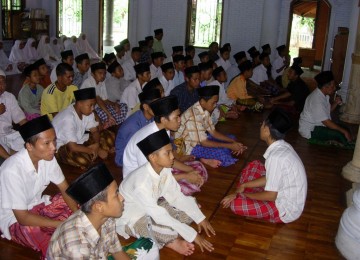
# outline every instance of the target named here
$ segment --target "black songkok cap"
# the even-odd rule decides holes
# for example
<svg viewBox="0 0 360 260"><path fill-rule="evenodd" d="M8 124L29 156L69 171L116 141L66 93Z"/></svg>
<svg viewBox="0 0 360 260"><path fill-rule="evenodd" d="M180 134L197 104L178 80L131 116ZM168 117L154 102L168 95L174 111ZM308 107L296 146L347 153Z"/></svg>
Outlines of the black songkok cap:
<svg viewBox="0 0 360 260"><path fill-rule="evenodd" d="M264 44L262 47L263 50L269 49L270 47L270 45L268 44Z"/></svg>
<svg viewBox="0 0 360 260"><path fill-rule="evenodd" d="M256 50L255 52L254 50L254 52L250 54L251 58L253 58L253 59L260 55L260 52Z"/></svg>
<svg viewBox="0 0 360 260"><path fill-rule="evenodd" d="M201 59L205 57L205 56L209 56L208 52L206 51L204 51L200 53L199 52L198 57Z"/></svg>
<svg viewBox="0 0 360 260"><path fill-rule="evenodd" d="M278 52L280 52L286 48L286 45L281 45L276 48Z"/></svg>
<svg viewBox="0 0 360 260"><path fill-rule="evenodd" d="M161 67L162 71L165 72L170 69L174 69L174 67L173 62L168 62L161 65Z"/></svg>
<svg viewBox="0 0 360 260"><path fill-rule="evenodd" d="M219 86L215 85L208 85L203 87L197 88L197 90L199 97L211 97L217 95L219 95Z"/></svg>
<svg viewBox="0 0 360 260"><path fill-rule="evenodd" d="M213 62L210 61L206 62L202 62L198 64L198 67L200 71L205 71L211 68L213 68L212 63Z"/></svg>
<svg viewBox="0 0 360 260"><path fill-rule="evenodd" d="M151 103L150 106L155 116L159 116L159 117L171 115L170 114L177 109L179 109L177 97L173 95L169 95L169 96L161 98Z"/></svg>
<svg viewBox="0 0 360 260"><path fill-rule="evenodd" d="M99 63L95 63L91 65L91 72L93 72L97 70L102 69L106 70L106 64L103 62L97 62Z"/></svg>
<svg viewBox="0 0 360 260"><path fill-rule="evenodd" d="M142 52L140 47L133 47L131 52L133 53L136 52Z"/></svg>
<svg viewBox="0 0 360 260"><path fill-rule="evenodd" d="M140 63L134 66L135 71L137 75L140 74L144 73L145 72L150 71L150 67L149 63L145 62L141 63Z"/></svg>
<svg viewBox="0 0 360 260"><path fill-rule="evenodd" d="M183 52L183 46L173 46L172 49L173 52Z"/></svg>
<svg viewBox="0 0 360 260"><path fill-rule="evenodd" d="M300 76L302 74L303 74L304 71L301 69L301 67L295 64L293 64L290 68L294 70L297 75Z"/></svg>
<svg viewBox="0 0 360 260"><path fill-rule="evenodd" d="M156 35L163 33L163 29L161 28L157 29L155 29L154 32L155 36Z"/></svg>
<svg viewBox="0 0 360 260"><path fill-rule="evenodd" d="M146 83L144 87L143 86L143 91L144 91L157 88L157 86L162 85L158 78L157 77L153 79Z"/></svg>
<svg viewBox="0 0 360 260"><path fill-rule="evenodd" d="M185 61L185 56L183 55L175 55L173 58L173 62Z"/></svg>
<svg viewBox="0 0 360 260"><path fill-rule="evenodd" d="M147 42L144 40L142 40L138 42L139 46L139 47L143 47L147 46Z"/></svg>
<svg viewBox="0 0 360 260"><path fill-rule="evenodd" d="M192 75L194 73L199 73L200 71L198 66L190 66L192 67L185 68L184 72L187 77L189 77L189 75Z"/></svg>
<svg viewBox="0 0 360 260"><path fill-rule="evenodd" d="M155 53L151 53L151 58L152 60L162 57L164 57L164 53L162 52L153 52Z"/></svg>
<svg viewBox="0 0 360 260"><path fill-rule="evenodd" d="M65 59L70 56L73 56L73 54L72 50L67 50L62 52L61 51L61 55L62 59Z"/></svg>
<svg viewBox="0 0 360 260"><path fill-rule="evenodd" d="M78 64L82 62L83 60L87 59L91 60L90 59L87 53L83 53L85 54L81 54L75 57L75 62Z"/></svg>
<svg viewBox="0 0 360 260"><path fill-rule="evenodd" d="M168 144L170 144L170 139L165 129L163 129L151 134L137 144L138 147L144 155L146 157L152 153L158 150Z"/></svg>
<svg viewBox="0 0 360 260"><path fill-rule="evenodd" d="M153 40L153 36L146 36L145 39L147 41Z"/></svg>
<svg viewBox="0 0 360 260"><path fill-rule="evenodd" d="M315 79L319 86L321 87L330 82L333 80L334 80L333 73L330 71L323 71L316 75L314 79Z"/></svg>
<svg viewBox="0 0 360 260"><path fill-rule="evenodd" d="M190 55L186 55L184 58L184 60L185 62L190 60L194 60L193 59Z"/></svg>
<svg viewBox="0 0 360 260"><path fill-rule="evenodd" d="M76 101L87 100L92 99L96 99L96 92L95 88L83 88L85 89L81 89L74 91L74 96Z"/></svg>
<svg viewBox="0 0 360 260"><path fill-rule="evenodd" d="M109 73L113 73L118 66L122 66L116 61L118 60L113 61L108 67L107 70Z"/></svg>
<svg viewBox="0 0 360 260"><path fill-rule="evenodd" d="M118 46L114 46L115 51L118 52L122 52L120 51L124 50L124 46L122 45L116 45Z"/></svg>
<svg viewBox="0 0 360 260"><path fill-rule="evenodd" d="M32 71L38 70L38 66L37 68L34 64L29 64L31 65L26 66L23 71L22 74L27 77L30 77Z"/></svg>
<svg viewBox="0 0 360 260"><path fill-rule="evenodd" d="M121 45L129 44L130 43L128 39L125 39L121 41L120 44Z"/></svg>
<svg viewBox="0 0 360 260"><path fill-rule="evenodd" d="M189 45L185 47L185 51L187 52L193 50L195 50L195 47L193 45Z"/></svg>
<svg viewBox="0 0 360 260"><path fill-rule="evenodd" d="M271 125L281 133L284 134L289 130L291 129L292 125L292 121L288 115L285 111L279 108L275 108L269 115L267 119Z"/></svg>
<svg viewBox="0 0 360 260"><path fill-rule="evenodd" d="M298 65L302 63L302 58L300 57L296 57L294 58L293 59L293 65L296 65L294 64Z"/></svg>
<svg viewBox="0 0 360 260"><path fill-rule="evenodd" d="M225 46L221 47L219 51L220 51L220 54L223 54L225 52L229 52L229 48L230 47Z"/></svg>
<svg viewBox="0 0 360 260"><path fill-rule="evenodd" d="M252 69L252 65L251 61L247 60L243 62L238 66L239 69L242 73L248 70Z"/></svg>
<svg viewBox="0 0 360 260"><path fill-rule="evenodd" d="M251 54L258 50L255 48L257 47L253 46L246 51L251 55L253 55Z"/></svg>
<svg viewBox="0 0 360 260"><path fill-rule="evenodd" d="M33 64L37 69L42 65L46 65L46 63L44 59L42 58L38 60L33 63Z"/></svg>
<svg viewBox="0 0 360 260"><path fill-rule="evenodd" d="M161 97L161 94L159 89L155 88L156 89L151 89L143 90L138 96L140 103L143 103L150 102Z"/></svg>
<svg viewBox="0 0 360 260"><path fill-rule="evenodd" d="M217 67L216 69L214 69L212 74L215 79L218 77L221 72L225 71L222 66Z"/></svg>
<svg viewBox="0 0 360 260"><path fill-rule="evenodd" d="M83 174L78 178L67 188L66 193L70 196L81 205L87 202L93 198L98 194L104 190L115 180L103 162L91 168Z"/></svg>
<svg viewBox="0 0 360 260"><path fill-rule="evenodd" d="M111 53L106 53L103 58L103 62L104 60L107 64L108 63L112 60L117 58L116 57L114 53L113 52Z"/></svg>
<svg viewBox="0 0 360 260"><path fill-rule="evenodd" d="M265 52L262 52L260 55L259 59L262 60L267 57L269 57L269 54Z"/></svg>
<svg viewBox="0 0 360 260"><path fill-rule="evenodd" d="M241 51L233 55L234 59L237 61L241 60L242 58L246 58L246 53L243 51Z"/></svg>
<svg viewBox="0 0 360 260"><path fill-rule="evenodd" d="M22 137L24 141L26 141L33 136L52 128L54 128L53 127L47 115L44 115L27 122L19 127L19 132Z"/></svg>

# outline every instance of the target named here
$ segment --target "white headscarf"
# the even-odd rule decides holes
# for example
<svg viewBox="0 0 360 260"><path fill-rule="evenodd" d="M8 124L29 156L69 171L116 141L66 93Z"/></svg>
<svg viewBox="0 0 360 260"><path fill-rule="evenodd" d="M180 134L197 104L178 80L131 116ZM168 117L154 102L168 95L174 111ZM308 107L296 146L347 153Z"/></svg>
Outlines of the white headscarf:
<svg viewBox="0 0 360 260"><path fill-rule="evenodd" d="M56 56L56 58L61 59L61 51L62 51L60 43L61 39L62 38L57 39L56 37L51 37L50 42L50 44L54 53ZM52 41L57 40L57 44L52 43L54 42Z"/></svg>
<svg viewBox="0 0 360 260"><path fill-rule="evenodd" d="M67 36L66 35L62 35L62 37L61 35L58 41L58 45L60 46L61 51L64 51L65 50L64 43L64 42L67 38Z"/></svg>
<svg viewBox="0 0 360 260"><path fill-rule="evenodd" d="M38 60L39 56L37 51L35 47L32 46L32 44L36 41L32 38L28 38L28 39L24 48L24 50L26 61L27 63L31 63L37 60Z"/></svg>
<svg viewBox="0 0 360 260"><path fill-rule="evenodd" d="M20 71L18 69L16 64L12 64L7 56L4 51L2 47L0 50L0 69L4 71L7 75L16 74L20 73ZM12 67L12 70L10 70L6 71L6 70L11 63ZM3 43L1 40L0 42Z"/></svg>
<svg viewBox="0 0 360 260"><path fill-rule="evenodd" d="M77 45L81 53L86 53L89 55L90 59L100 59L98 55L95 51L91 46L88 41L86 37L86 34L82 33L81 33L78 38L77 41Z"/></svg>
<svg viewBox="0 0 360 260"><path fill-rule="evenodd" d="M64 48L65 52L67 50L72 50L74 57L78 56L80 53L75 43L70 39L66 39L64 42Z"/></svg>
<svg viewBox="0 0 360 260"><path fill-rule="evenodd" d="M14 63L27 62L27 61L24 49L26 48L20 49L19 47L22 42L21 40L16 40L12 48L10 53L9 60Z"/></svg>
<svg viewBox="0 0 360 260"><path fill-rule="evenodd" d="M37 48L38 54L40 58L44 58L47 61L51 60L50 59L50 57L56 58L56 56L52 48L51 47L50 43L46 43L46 39L49 37L46 35L42 35L41 37Z"/></svg>

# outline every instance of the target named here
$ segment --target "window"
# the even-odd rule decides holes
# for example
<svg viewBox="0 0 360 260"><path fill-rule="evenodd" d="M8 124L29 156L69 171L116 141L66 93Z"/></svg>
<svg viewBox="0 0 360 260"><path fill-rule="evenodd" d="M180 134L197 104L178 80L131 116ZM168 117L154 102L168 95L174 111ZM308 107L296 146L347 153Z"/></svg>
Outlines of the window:
<svg viewBox="0 0 360 260"><path fill-rule="evenodd" d="M194 46L199 47L208 47L211 42L215 41L219 43L221 34L222 13L223 7L223 0L189 0L188 19L188 24L187 43Z"/></svg>
<svg viewBox="0 0 360 260"><path fill-rule="evenodd" d="M20 28L21 18L20 14L23 10L25 5L24 0L2 0L2 36L4 39L8 39L15 38L19 36L17 32L19 32L18 28Z"/></svg>
<svg viewBox="0 0 360 260"><path fill-rule="evenodd" d="M58 32L59 36L64 35L70 37L74 35L78 37L82 30L82 0L59 0L58 5Z"/></svg>

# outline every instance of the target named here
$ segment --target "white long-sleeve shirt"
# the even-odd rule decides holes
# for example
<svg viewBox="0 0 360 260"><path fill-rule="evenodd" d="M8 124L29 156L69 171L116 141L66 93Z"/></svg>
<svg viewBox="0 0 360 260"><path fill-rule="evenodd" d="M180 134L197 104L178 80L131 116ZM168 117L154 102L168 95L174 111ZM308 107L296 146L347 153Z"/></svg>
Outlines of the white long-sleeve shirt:
<svg viewBox="0 0 360 260"><path fill-rule="evenodd" d="M163 197L172 206L184 212L198 224L206 218L199 208L193 197L183 195L179 185L173 176L170 168L164 168L158 175L153 169L149 162L136 170L124 180L120 185L120 192L124 198L124 211L121 217L116 222L116 229L119 234L126 238L130 237L125 232L126 225L134 232L133 227L138 220L144 216L149 216L158 224L170 227L180 234L179 235L189 242L193 242L198 233L191 227L181 222L170 216L166 209L157 204L158 198Z"/></svg>

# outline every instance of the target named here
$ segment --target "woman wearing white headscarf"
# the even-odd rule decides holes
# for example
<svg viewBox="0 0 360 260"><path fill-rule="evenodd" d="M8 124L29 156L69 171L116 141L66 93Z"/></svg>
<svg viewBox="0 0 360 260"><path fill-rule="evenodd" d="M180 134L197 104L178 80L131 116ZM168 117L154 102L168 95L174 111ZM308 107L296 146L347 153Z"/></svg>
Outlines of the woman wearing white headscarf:
<svg viewBox="0 0 360 260"><path fill-rule="evenodd" d="M51 37L50 42L50 44L54 53L54 54L58 60L61 60L61 51L62 51L60 43L59 43L61 39L60 38L58 39L55 37Z"/></svg>
<svg viewBox="0 0 360 260"><path fill-rule="evenodd" d="M46 35L42 35L39 42L37 50L38 52L39 57L44 59L48 65L52 68L56 66L60 61L61 60L58 60L52 48L51 47L49 37Z"/></svg>
<svg viewBox="0 0 360 260"><path fill-rule="evenodd" d="M11 62L5 53L3 49L3 43L4 42L0 41L0 69L4 71L6 75L8 75L19 74L20 72L17 67L17 64Z"/></svg>
<svg viewBox="0 0 360 260"><path fill-rule="evenodd" d="M67 50L72 50L74 57L79 56L77 55L81 54L75 43L74 43L72 39L66 39L64 42L64 48L65 52Z"/></svg>
<svg viewBox="0 0 360 260"><path fill-rule="evenodd" d="M59 38L58 43L61 51L64 51L65 50L64 43L67 38L67 36L65 35L61 35Z"/></svg>
<svg viewBox="0 0 360 260"><path fill-rule="evenodd" d="M99 56L91 46L86 37L86 35L85 33L81 33L79 36L79 38L77 40L77 45L81 53L86 53L89 55L90 59L96 59L100 60Z"/></svg>
<svg viewBox="0 0 360 260"><path fill-rule="evenodd" d="M28 61L27 61L24 48L25 44L24 42L20 40L16 40L11 50L9 58L10 62L17 64L18 69L21 71L28 65Z"/></svg>
<svg viewBox="0 0 360 260"><path fill-rule="evenodd" d="M36 48L36 43L34 39L29 37L24 48L25 58L26 58L26 62L29 63L29 64L34 62L39 59L39 57Z"/></svg>

